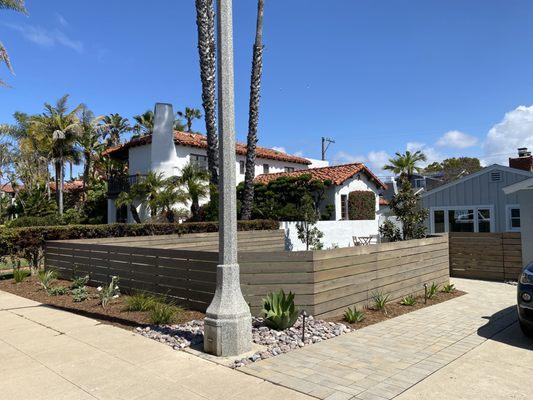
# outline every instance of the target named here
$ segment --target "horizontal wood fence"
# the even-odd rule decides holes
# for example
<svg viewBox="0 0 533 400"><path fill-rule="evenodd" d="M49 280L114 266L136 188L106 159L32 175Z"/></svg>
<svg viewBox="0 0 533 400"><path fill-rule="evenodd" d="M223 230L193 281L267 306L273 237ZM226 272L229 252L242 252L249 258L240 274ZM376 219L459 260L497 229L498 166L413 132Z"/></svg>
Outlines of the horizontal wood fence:
<svg viewBox="0 0 533 400"><path fill-rule="evenodd" d="M253 251L239 249L239 262L241 270L241 289L254 315L259 313L262 299L269 293L281 289L294 292L297 306L318 317L334 317L342 314L348 306L363 306L372 302L372 294L379 292L389 295L392 301L409 294L420 294L424 292L423 284L435 282L441 284L449 282L448 236L442 236L418 240L330 250L291 252L278 250L274 251ZM93 284L108 283L111 275L119 275L121 287L165 294L176 298L190 308L204 311L214 294L218 252L212 251L169 248L169 242L164 243L165 248L138 245L126 246L113 240L113 244L91 243L84 241L56 241L46 243L46 267L57 269L65 277L89 273Z"/></svg>
<svg viewBox="0 0 533 400"><path fill-rule="evenodd" d="M520 274L522 267L521 238L520 233L449 233L450 249L450 275L454 277L495 280L517 280Z"/></svg>

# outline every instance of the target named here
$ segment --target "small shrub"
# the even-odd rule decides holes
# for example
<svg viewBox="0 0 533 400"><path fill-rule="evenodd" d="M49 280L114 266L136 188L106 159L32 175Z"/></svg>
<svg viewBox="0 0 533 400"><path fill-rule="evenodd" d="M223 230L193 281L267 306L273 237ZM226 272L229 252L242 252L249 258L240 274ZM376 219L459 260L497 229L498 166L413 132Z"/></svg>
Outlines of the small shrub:
<svg viewBox="0 0 533 400"><path fill-rule="evenodd" d="M361 322L364 318L364 313L360 311L357 310L355 306L352 308L347 308L344 314L344 320L349 323L351 324Z"/></svg>
<svg viewBox="0 0 533 400"><path fill-rule="evenodd" d="M376 213L376 197L373 191L354 191L349 193L349 198L348 200L349 204L348 208L350 220L374 220Z"/></svg>
<svg viewBox="0 0 533 400"><path fill-rule="evenodd" d="M159 302L157 298L151 295L143 293L138 293L133 295L132 295L125 298L126 307L126 311L149 311L153 309Z"/></svg>
<svg viewBox="0 0 533 400"><path fill-rule="evenodd" d="M439 287L434 281L431 286L427 289L427 298L430 299L432 298L438 293Z"/></svg>
<svg viewBox="0 0 533 400"><path fill-rule="evenodd" d="M81 286L83 287L77 287L73 289L72 289L71 293L73 297L73 301L76 302L81 302L85 301L88 297L88 291L86 286Z"/></svg>
<svg viewBox="0 0 533 400"><path fill-rule="evenodd" d="M450 283L446 284L445 284L442 289L442 292L447 293L452 293L456 290L454 284Z"/></svg>
<svg viewBox="0 0 533 400"><path fill-rule="evenodd" d="M43 270L38 273L38 279L40 284L42 288L48 292L50 292L51 286L54 281L57 280L58 275L56 271L52 270Z"/></svg>
<svg viewBox="0 0 533 400"><path fill-rule="evenodd" d="M292 327L296 321L299 314L294 303L294 295L291 291L287 296L282 289L276 293L270 293L263 301L263 306L262 313L264 317L265 324L271 328L277 330L283 330Z"/></svg>
<svg viewBox="0 0 533 400"><path fill-rule="evenodd" d="M175 321L178 314L182 312L182 309L173 305L162 303L156 302L150 311L150 320L151 324L158 325L166 325L170 324Z"/></svg>
<svg viewBox="0 0 533 400"><path fill-rule="evenodd" d="M374 308L377 310L382 310L386 311L386 306L387 304L390 300L390 295L385 295L383 292L379 291L380 292L375 292L372 294L372 298L374 303Z"/></svg>
<svg viewBox="0 0 533 400"><path fill-rule="evenodd" d="M79 277L74 277L72 280L71 289L76 289L85 287L89 281L90 278L89 275L85 275L87 276Z"/></svg>
<svg viewBox="0 0 533 400"><path fill-rule="evenodd" d="M103 287L101 286L96 289L99 293L100 302L104 310L112 300L118 298L120 295L120 290L118 284L119 280L118 276L113 276L110 283Z"/></svg>
<svg viewBox="0 0 533 400"><path fill-rule="evenodd" d="M391 242L395 242L400 241L402 240L402 236L401 231L392 221L388 220L387 219L379 228L379 232L382 237L386 239L386 241Z"/></svg>
<svg viewBox="0 0 533 400"><path fill-rule="evenodd" d="M414 306L416 303L417 302L415 297L413 295L409 295L402 298L402 300L400 302L401 305L408 306Z"/></svg>
<svg viewBox="0 0 533 400"><path fill-rule="evenodd" d="M56 287L52 287L47 290L47 293L51 296L59 296L67 294L69 291L70 290L66 287L62 286L58 286Z"/></svg>
<svg viewBox="0 0 533 400"><path fill-rule="evenodd" d="M20 283L30 275L30 272L27 270L16 268L14 268L13 271L13 276L15 283Z"/></svg>

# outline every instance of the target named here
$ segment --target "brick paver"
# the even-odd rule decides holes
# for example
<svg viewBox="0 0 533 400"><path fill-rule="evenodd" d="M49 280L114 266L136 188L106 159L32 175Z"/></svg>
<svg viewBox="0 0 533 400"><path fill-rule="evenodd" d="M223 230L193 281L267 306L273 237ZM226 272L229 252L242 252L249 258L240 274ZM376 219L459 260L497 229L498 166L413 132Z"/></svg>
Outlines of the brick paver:
<svg viewBox="0 0 533 400"><path fill-rule="evenodd" d="M515 302L515 286L507 284L456 279L455 284L460 289L466 291L467 295L358 330L352 333L244 367L241 371L321 399L381 400L394 398L414 385L481 344L516 321Z"/></svg>

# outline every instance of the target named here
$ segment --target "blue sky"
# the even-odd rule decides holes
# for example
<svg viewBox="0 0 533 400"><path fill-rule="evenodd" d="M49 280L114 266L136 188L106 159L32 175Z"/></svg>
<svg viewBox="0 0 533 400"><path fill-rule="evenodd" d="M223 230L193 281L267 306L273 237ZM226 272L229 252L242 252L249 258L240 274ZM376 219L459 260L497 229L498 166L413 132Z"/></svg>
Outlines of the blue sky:
<svg viewBox="0 0 533 400"><path fill-rule="evenodd" d="M330 0L266 0L264 41L266 45L260 123L260 145L281 147L290 152L318 158L320 154L320 136L330 136L337 140L328 153L332 162L364 161L377 170L393 152L422 148L433 161L449 156L473 155L482 157L485 163L504 162L521 145L533 147L533 23L533 2L525 0ZM177 110L188 106L201 107L194 0L133 0L126 2L115 0L85 2L60 0L27 0L29 17L5 11L0 12L0 36L12 57L16 75L11 77L5 67L0 67L0 75L12 85L12 89L0 89L0 122L11 122L13 111L40 112L45 101L52 102L67 92L71 95L71 104L86 103L97 114L117 112L129 117L153 107L156 101L171 102ZM237 132L240 141L245 138L247 126L248 89L255 24L256 1L234 0L234 16ZM197 122L194 128L204 132L203 122Z"/></svg>

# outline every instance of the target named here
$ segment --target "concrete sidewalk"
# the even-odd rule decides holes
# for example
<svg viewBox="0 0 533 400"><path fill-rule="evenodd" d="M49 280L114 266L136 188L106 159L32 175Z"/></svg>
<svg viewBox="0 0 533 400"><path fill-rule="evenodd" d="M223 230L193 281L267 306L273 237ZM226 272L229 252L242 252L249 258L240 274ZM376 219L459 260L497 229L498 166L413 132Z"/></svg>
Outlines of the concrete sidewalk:
<svg viewBox="0 0 533 400"><path fill-rule="evenodd" d="M172 349L167 346L122 329L102 324L95 320L47 307L35 302L0 291L0 400L63 400L108 399L117 400L182 399L186 400L209 399L284 399L305 400L309 397L291 390Z"/></svg>

